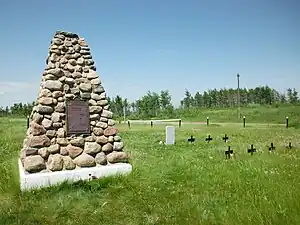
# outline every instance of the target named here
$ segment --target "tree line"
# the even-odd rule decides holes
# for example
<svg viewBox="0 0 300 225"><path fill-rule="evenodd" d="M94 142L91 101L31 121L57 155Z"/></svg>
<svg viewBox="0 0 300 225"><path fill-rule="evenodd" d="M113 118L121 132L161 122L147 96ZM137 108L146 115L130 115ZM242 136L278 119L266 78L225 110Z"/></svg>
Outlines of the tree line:
<svg viewBox="0 0 300 225"><path fill-rule="evenodd" d="M115 118L122 119L125 113L127 119L138 119L161 118L170 118L177 115L184 110L210 108L230 108L237 107L238 97L239 96L239 103L241 107L246 107L254 104L265 105L296 104L300 103L298 96L298 93L295 88L288 88L286 94L280 93L276 90L267 86L262 86L249 89L244 88L239 90L239 95L238 94L238 90L230 88L208 90L203 92L204 93L197 92L193 95L187 90L185 90L184 96L180 103L180 105L176 107L172 104L172 99L168 90L163 90L159 93L149 91L143 96L137 100L131 102L126 98L124 98L118 95L114 97L108 97L111 110L114 112ZM29 115L34 105L34 102L30 103L14 103L11 107L0 108L0 116L6 116L10 115L25 116Z"/></svg>

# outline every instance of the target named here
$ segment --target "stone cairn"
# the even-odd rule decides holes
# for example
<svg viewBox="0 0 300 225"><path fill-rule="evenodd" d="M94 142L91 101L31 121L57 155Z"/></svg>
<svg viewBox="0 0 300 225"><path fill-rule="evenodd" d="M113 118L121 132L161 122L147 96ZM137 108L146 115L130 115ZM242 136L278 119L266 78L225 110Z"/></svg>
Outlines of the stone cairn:
<svg viewBox="0 0 300 225"><path fill-rule="evenodd" d="M52 40L46 62L46 67L43 74L38 97L29 119L30 123L23 143L23 147L20 154L20 159L25 170L30 173L59 171L64 170L72 170L84 167L104 166L112 163L123 162L127 162L128 158L127 154L123 150L124 146L120 136L117 135L118 131L114 126L113 114L109 109L108 101L106 98L106 93L96 72L96 68L90 52L90 49L84 39L75 34L67 32L57 31ZM68 100L73 100L78 99L88 102L88 106L90 125L90 135L79 134L75 135L67 135L66 106Z"/></svg>

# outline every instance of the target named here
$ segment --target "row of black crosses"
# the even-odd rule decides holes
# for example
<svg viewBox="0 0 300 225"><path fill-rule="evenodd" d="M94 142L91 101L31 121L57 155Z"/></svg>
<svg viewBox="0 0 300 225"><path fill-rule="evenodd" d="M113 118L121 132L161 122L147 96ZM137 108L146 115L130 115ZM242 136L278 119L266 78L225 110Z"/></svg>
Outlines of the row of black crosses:
<svg viewBox="0 0 300 225"><path fill-rule="evenodd" d="M233 154L233 150L228 145L228 150L225 151L225 157L229 159L232 154ZM249 152L252 156L255 151L256 153L256 149L252 143L250 149L248 149L248 154ZM274 151L276 148L272 142L269 147L268 146L269 151ZM188 142L192 143L195 142L195 139L192 134L190 138L188 138ZM208 137L204 140L208 143L214 139L210 136L212 135L208 135ZM226 133L224 137L222 137L222 138L225 143L228 141L229 138ZM290 141L287 147L287 148L292 149L292 144Z"/></svg>

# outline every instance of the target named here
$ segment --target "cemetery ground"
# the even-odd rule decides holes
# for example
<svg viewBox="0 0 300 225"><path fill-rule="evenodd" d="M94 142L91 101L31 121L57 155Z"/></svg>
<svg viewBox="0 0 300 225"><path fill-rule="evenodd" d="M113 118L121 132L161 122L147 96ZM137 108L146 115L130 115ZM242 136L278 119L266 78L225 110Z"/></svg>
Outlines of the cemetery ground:
<svg viewBox="0 0 300 225"><path fill-rule="evenodd" d="M300 131L294 128L286 129L284 125L276 125L248 124L244 129L241 124L233 124L227 123L222 125L211 122L210 126L203 124L183 124L181 128L176 127L176 144L167 146L158 143L165 140L164 125L134 125L129 129L126 124L116 124L126 145L126 151L130 154L133 167L133 172L127 176L94 180L87 183L83 182L72 184L64 184L40 190L21 193L19 187L17 160L23 138L26 131L26 119L1 118L0 123L0 224L129 224L228 224L232 225L247 224L300 224L300 147ZM229 145L235 154L229 159L225 159L225 152ZM252 156L247 151L252 143L257 150ZM268 147L272 141L277 149L270 152ZM187 139L192 135L196 138L194 143L188 143ZM226 144L222 139L226 133L230 140ZM205 139L209 134L213 139L210 143L206 143ZM292 149L286 148L291 141Z"/></svg>

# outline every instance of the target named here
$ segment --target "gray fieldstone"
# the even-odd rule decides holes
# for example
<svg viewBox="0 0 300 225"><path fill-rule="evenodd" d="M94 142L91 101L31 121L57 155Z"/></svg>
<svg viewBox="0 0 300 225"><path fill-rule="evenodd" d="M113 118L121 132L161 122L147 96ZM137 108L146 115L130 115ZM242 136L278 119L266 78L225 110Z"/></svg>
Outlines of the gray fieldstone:
<svg viewBox="0 0 300 225"><path fill-rule="evenodd" d="M117 142L121 141L121 137L116 135L115 137L114 135L114 141Z"/></svg>
<svg viewBox="0 0 300 225"><path fill-rule="evenodd" d="M115 121L112 119L108 119L108 126L114 126L115 125Z"/></svg>
<svg viewBox="0 0 300 225"><path fill-rule="evenodd" d="M83 149L79 147L70 145L67 146L67 150L68 152L70 157L73 159L75 158L83 152Z"/></svg>
<svg viewBox="0 0 300 225"><path fill-rule="evenodd" d="M107 161L110 163L126 162L128 161L128 157L126 153L124 152L120 152L114 151L110 153L105 157L107 157Z"/></svg>
<svg viewBox="0 0 300 225"><path fill-rule="evenodd" d="M55 110L50 106L38 105L37 108L37 112L41 114L50 114Z"/></svg>
<svg viewBox="0 0 300 225"><path fill-rule="evenodd" d="M51 115L44 115L44 118L49 119L51 119Z"/></svg>
<svg viewBox="0 0 300 225"><path fill-rule="evenodd" d="M51 152L49 152L47 147L43 147L45 148L40 148L38 151L38 153L42 158L47 159L49 157L50 153Z"/></svg>
<svg viewBox="0 0 300 225"><path fill-rule="evenodd" d="M104 132L102 128L98 127L94 127L96 128L93 128L93 133L97 136L99 136L103 135Z"/></svg>
<svg viewBox="0 0 300 225"><path fill-rule="evenodd" d="M70 153L68 153L68 148L66 147L60 147L60 155L65 156L66 156Z"/></svg>
<svg viewBox="0 0 300 225"><path fill-rule="evenodd" d="M56 80L48 80L44 82L43 88L46 88L50 90L51 91L61 91L63 87L63 85L60 81Z"/></svg>
<svg viewBox="0 0 300 225"><path fill-rule="evenodd" d="M62 78L61 76L58 80L63 83L65 82L66 78L64 75Z"/></svg>
<svg viewBox="0 0 300 225"><path fill-rule="evenodd" d="M72 94L76 95L80 93L80 92L79 88L75 87L77 88L72 88L70 89L71 93Z"/></svg>
<svg viewBox="0 0 300 225"><path fill-rule="evenodd" d="M108 143L108 138L103 135L102 135L98 137L96 137L96 142L100 144L100 145L104 145L104 144Z"/></svg>
<svg viewBox="0 0 300 225"><path fill-rule="evenodd" d="M89 112L92 114L99 113L102 111L102 107L100 106L90 106L89 108Z"/></svg>
<svg viewBox="0 0 300 225"><path fill-rule="evenodd" d="M111 119L113 115L113 113L111 111L107 110L102 110L101 117L105 117L109 119Z"/></svg>
<svg viewBox="0 0 300 225"><path fill-rule="evenodd" d="M91 95L91 93L85 92L80 92L80 97L84 99L90 99Z"/></svg>
<svg viewBox="0 0 300 225"><path fill-rule="evenodd" d="M72 170L76 168L76 166L72 159L68 156L64 156L62 157L63 159L63 165L64 169L68 170Z"/></svg>
<svg viewBox="0 0 300 225"><path fill-rule="evenodd" d="M100 106L104 106L108 105L108 100L100 100L97 102Z"/></svg>
<svg viewBox="0 0 300 225"><path fill-rule="evenodd" d="M81 83L79 86L80 90L81 90L85 92L90 92L92 88L92 87L90 83Z"/></svg>
<svg viewBox="0 0 300 225"><path fill-rule="evenodd" d="M30 133L34 136L42 135L46 133L46 129L41 125L40 125L35 122L33 120L30 124Z"/></svg>
<svg viewBox="0 0 300 225"><path fill-rule="evenodd" d="M63 87L64 93L69 93L70 91L70 86L68 84L64 84ZM66 95L65 96L67 99Z"/></svg>
<svg viewBox="0 0 300 225"><path fill-rule="evenodd" d="M101 117L100 120L100 122L103 122L108 125L108 119L104 117ZM107 127L106 125L105 129Z"/></svg>
<svg viewBox="0 0 300 225"><path fill-rule="evenodd" d="M40 136L35 136L29 137L28 142L28 146L30 147L37 148L42 147L46 147L50 146L50 139L45 135L38 135Z"/></svg>
<svg viewBox="0 0 300 225"><path fill-rule="evenodd" d="M101 122L97 122L96 125L96 127L103 128L101 129L106 129L108 127L107 123L103 122L99 121Z"/></svg>
<svg viewBox="0 0 300 225"><path fill-rule="evenodd" d="M89 154L83 153L82 154L75 158L73 161L77 166L82 167L92 167L96 165L94 157L90 156Z"/></svg>
<svg viewBox="0 0 300 225"><path fill-rule="evenodd" d="M56 141L59 145L65 146L69 144L69 141L65 138L57 138Z"/></svg>
<svg viewBox="0 0 300 225"><path fill-rule="evenodd" d="M66 78L65 81L66 84L73 85L75 82L76 81L72 78Z"/></svg>
<svg viewBox="0 0 300 225"><path fill-rule="evenodd" d="M39 149L30 147L26 147L21 150L22 154L24 154L24 156L37 155L38 154L38 150Z"/></svg>
<svg viewBox="0 0 300 225"><path fill-rule="evenodd" d="M60 149L60 148L59 144L55 144L53 145L52 145L48 147L48 151L52 154L58 153Z"/></svg>
<svg viewBox="0 0 300 225"><path fill-rule="evenodd" d="M53 44L60 45L63 44L63 41L61 39L56 38L52 39L52 42ZM63 36L63 38L65 37L62 35L61 36ZM65 40L63 39L63 40Z"/></svg>
<svg viewBox="0 0 300 225"><path fill-rule="evenodd" d="M72 99L70 100L75 99L75 95L73 94L65 94L66 99Z"/></svg>
<svg viewBox="0 0 300 225"><path fill-rule="evenodd" d="M48 129L52 127L52 121L50 119L44 118L42 122L42 124L44 127L44 128Z"/></svg>
<svg viewBox="0 0 300 225"><path fill-rule="evenodd" d="M95 140L96 139L92 136L87 136L89 137L85 137L85 141L88 142L94 142Z"/></svg>
<svg viewBox="0 0 300 225"><path fill-rule="evenodd" d="M54 109L56 112L65 112L65 107L64 103L60 102L59 104L58 102Z"/></svg>
<svg viewBox="0 0 300 225"><path fill-rule="evenodd" d="M41 123L43 119L43 116L40 114L36 112L34 114L33 112L32 120L37 123Z"/></svg>
<svg viewBox="0 0 300 225"><path fill-rule="evenodd" d="M82 75L79 71L78 73L78 69L76 72L72 73L72 77L76 79L76 78L80 78Z"/></svg>
<svg viewBox="0 0 300 225"><path fill-rule="evenodd" d="M85 62L83 58L78 58L77 60L77 64L83 66L84 66Z"/></svg>
<svg viewBox="0 0 300 225"><path fill-rule="evenodd" d="M97 144L99 143L93 142L85 142L84 149L84 153L86 153L90 155L94 155L100 152L101 150L101 145Z"/></svg>
<svg viewBox="0 0 300 225"><path fill-rule="evenodd" d="M57 78L55 76L51 74L48 74L43 77L43 78L45 81L48 80L54 80Z"/></svg>
<svg viewBox="0 0 300 225"><path fill-rule="evenodd" d="M100 165L106 165L107 163L107 161L106 156L104 152L102 152L98 153L95 157L95 162Z"/></svg>
<svg viewBox="0 0 300 225"><path fill-rule="evenodd" d="M70 140L70 144L72 144L74 146L83 147L85 144L85 139L82 137L77 137L74 139Z"/></svg>
<svg viewBox="0 0 300 225"><path fill-rule="evenodd" d="M94 78L96 79L92 79L91 82L92 85L97 85L101 84L101 82L99 78Z"/></svg>
<svg viewBox="0 0 300 225"><path fill-rule="evenodd" d="M97 102L95 100L91 99L89 101L89 105L96 106L97 104Z"/></svg>
<svg viewBox="0 0 300 225"><path fill-rule="evenodd" d="M101 117L100 116L99 114L90 114L90 120L97 120Z"/></svg>
<svg viewBox="0 0 300 225"><path fill-rule="evenodd" d="M92 56L90 55L83 55L81 56L85 59L92 59Z"/></svg>
<svg viewBox="0 0 300 225"><path fill-rule="evenodd" d="M87 74L87 78L89 79L93 79L98 78L98 76L96 72L94 71L89 71Z"/></svg>
<svg viewBox="0 0 300 225"><path fill-rule="evenodd" d="M104 135L107 136L113 136L118 132L116 128L114 127L109 127L104 130Z"/></svg>
<svg viewBox="0 0 300 225"><path fill-rule="evenodd" d="M95 64L95 62L91 59L86 59L85 62L86 65L90 66Z"/></svg>
<svg viewBox="0 0 300 225"><path fill-rule="evenodd" d="M38 172L46 168L46 166L43 158L39 155L32 155L34 156L29 156L24 159L24 169L29 172L31 173Z"/></svg>
<svg viewBox="0 0 300 225"><path fill-rule="evenodd" d="M91 93L91 98L97 101L100 100L101 100L100 95L99 95L95 93Z"/></svg>
<svg viewBox="0 0 300 225"><path fill-rule="evenodd" d="M59 102L63 102L65 98L64 97L60 97L56 100Z"/></svg>
<svg viewBox="0 0 300 225"><path fill-rule="evenodd" d="M124 147L124 146L123 142L114 142L113 146L113 150L116 151L121 151Z"/></svg>
<svg viewBox="0 0 300 225"><path fill-rule="evenodd" d="M63 169L63 157L59 154L54 154L49 156L47 164L49 170L50 169L52 171L59 171Z"/></svg>
<svg viewBox="0 0 300 225"><path fill-rule="evenodd" d="M61 122L55 122L54 124L53 122L53 126L52 124L53 128L57 129L62 127L63 125L63 123Z"/></svg>
<svg viewBox="0 0 300 225"><path fill-rule="evenodd" d="M106 100L106 94L107 93L103 92L99 94L100 96L101 101L102 100Z"/></svg>
<svg viewBox="0 0 300 225"><path fill-rule="evenodd" d="M104 92L104 88L100 85L93 85L93 92L96 93L103 93Z"/></svg>
<svg viewBox="0 0 300 225"><path fill-rule="evenodd" d="M51 69L46 72L49 74L51 74L55 76L56 77L60 77L64 76L64 73L61 69L57 68L53 68L55 69Z"/></svg>
<svg viewBox="0 0 300 225"><path fill-rule="evenodd" d="M60 122L61 120L60 116L61 118L61 113L55 112L53 114L52 112L51 119L53 122Z"/></svg>
<svg viewBox="0 0 300 225"><path fill-rule="evenodd" d="M54 130L47 130L46 132L46 136L49 136L47 137L52 138L56 136L56 131Z"/></svg>
<svg viewBox="0 0 300 225"><path fill-rule="evenodd" d="M52 145L56 144L56 139L57 141L56 137L53 137L50 141L50 145Z"/></svg>
<svg viewBox="0 0 300 225"><path fill-rule="evenodd" d="M81 48L80 45L76 44L74 47L74 49L76 53L75 54L80 52ZM82 54L78 54L80 58L80 56Z"/></svg>
<svg viewBox="0 0 300 225"><path fill-rule="evenodd" d="M64 95L63 92L59 91L56 91L52 92L52 94L53 98L57 98L56 99L63 96Z"/></svg>
<svg viewBox="0 0 300 225"><path fill-rule="evenodd" d="M106 144L102 146L102 151L106 153L108 152L112 152L113 150L113 145L112 144L108 142L107 144L106 142Z"/></svg>
<svg viewBox="0 0 300 225"><path fill-rule="evenodd" d="M113 136L109 136L108 138L108 142L113 143L114 141L114 137Z"/></svg>
<svg viewBox="0 0 300 225"><path fill-rule="evenodd" d="M76 66L77 64L76 60L74 59L70 59L69 62L72 66Z"/></svg>
<svg viewBox="0 0 300 225"><path fill-rule="evenodd" d="M56 133L56 136L59 138L64 138L66 133L64 128L59 128Z"/></svg>

